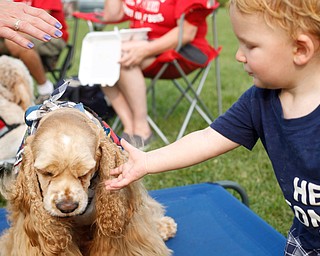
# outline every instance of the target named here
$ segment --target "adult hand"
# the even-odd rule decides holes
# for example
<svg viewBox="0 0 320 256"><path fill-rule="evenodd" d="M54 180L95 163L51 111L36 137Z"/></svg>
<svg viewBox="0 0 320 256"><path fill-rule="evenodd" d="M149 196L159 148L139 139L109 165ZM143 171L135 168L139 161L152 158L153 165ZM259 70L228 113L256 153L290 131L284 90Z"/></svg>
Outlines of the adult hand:
<svg viewBox="0 0 320 256"><path fill-rule="evenodd" d="M147 47L146 47L149 43L148 41L142 40L131 40L133 41L129 41L122 43L122 56L119 62L125 67L131 67L137 65L139 65L147 56L147 50L146 52Z"/></svg>
<svg viewBox="0 0 320 256"><path fill-rule="evenodd" d="M105 185L107 190L117 190L122 188L126 186L132 182L137 180L141 178L149 172L147 172L146 159L147 155L145 152L141 151L133 146L123 139L121 139L121 144L128 153L129 157L128 161L120 166L110 171L110 176L116 176L116 178L105 181Z"/></svg>
<svg viewBox="0 0 320 256"><path fill-rule="evenodd" d="M48 41L53 37L57 38L62 36L62 32L60 30L62 26L59 22L44 10L32 7L25 4L21 3L12 2L4 0L0 0L0 37L8 39L18 44L23 47L28 48L33 48L33 43L31 42L20 33L18 31L29 35L43 41Z"/></svg>

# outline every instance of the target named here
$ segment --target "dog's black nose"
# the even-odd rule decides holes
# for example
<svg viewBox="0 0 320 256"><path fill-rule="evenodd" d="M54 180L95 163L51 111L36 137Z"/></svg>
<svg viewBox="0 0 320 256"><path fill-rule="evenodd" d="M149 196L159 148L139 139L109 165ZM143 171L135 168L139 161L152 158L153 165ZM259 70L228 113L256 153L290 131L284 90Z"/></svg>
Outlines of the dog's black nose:
<svg viewBox="0 0 320 256"><path fill-rule="evenodd" d="M61 201L57 203L56 204L57 209L58 209L63 213L70 213L77 209L79 205L79 203L78 202L74 202L70 200L63 200L65 201Z"/></svg>

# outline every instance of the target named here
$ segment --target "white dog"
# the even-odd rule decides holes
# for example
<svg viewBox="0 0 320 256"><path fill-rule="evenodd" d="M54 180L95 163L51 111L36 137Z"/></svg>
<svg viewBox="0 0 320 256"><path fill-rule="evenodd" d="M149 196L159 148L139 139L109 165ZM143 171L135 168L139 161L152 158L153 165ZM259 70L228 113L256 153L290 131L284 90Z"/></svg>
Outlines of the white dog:
<svg viewBox="0 0 320 256"><path fill-rule="evenodd" d="M0 57L0 164L6 161L9 161L14 158L18 150L26 129L24 122L24 113L27 108L33 104L33 80L28 70L22 61L18 59L4 55Z"/></svg>

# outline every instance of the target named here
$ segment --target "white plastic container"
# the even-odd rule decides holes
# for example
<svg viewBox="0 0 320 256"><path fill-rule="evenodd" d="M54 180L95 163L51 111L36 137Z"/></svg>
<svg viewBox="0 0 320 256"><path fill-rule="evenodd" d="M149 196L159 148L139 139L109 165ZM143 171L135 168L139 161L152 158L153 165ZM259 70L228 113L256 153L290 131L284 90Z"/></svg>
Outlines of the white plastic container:
<svg viewBox="0 0 320 256"><path fill-rule="evenodd" d="M123 41L138 40L145 40L148 38L146 33L150 31L150 28L141 28L137 29L121 29L119 32L116 28L114 31L92 32L88 33L83 40L82 45L79 69L79 79L82 85L88 85L99 84L113 86L118 81L120 74L120 66L119 61L121 57L121 45Z"/></svg>

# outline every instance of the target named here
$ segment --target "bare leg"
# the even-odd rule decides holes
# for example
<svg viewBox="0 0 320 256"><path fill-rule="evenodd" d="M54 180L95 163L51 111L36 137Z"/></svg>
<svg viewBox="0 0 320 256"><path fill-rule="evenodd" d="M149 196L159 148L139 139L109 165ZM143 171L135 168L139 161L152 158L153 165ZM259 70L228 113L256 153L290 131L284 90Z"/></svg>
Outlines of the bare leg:
<svg viewBox="0 0 320 256"><path fill-rule="evenodd" d="M110 101L115 111L119 117L123 125L123 132L125 132L131 136L132 136L134 131L133 128L133 119L131 110L127 102L122 93L119 89L117 85L111 87L106 86L101 88Z"/></svg>
<svg viewBox="0 0 320 256"><path fill-rule="evenodd" d="M147 104L146 87L144 77L140 69L141 68L137 66L129 69L125 68L121 68L120 78L118 82L118 85L132 112L133 124L133 133L140 136L145 139L151 135L151 129L147 121Z"/></svg>
<svg viewBox="0 0 320 256"><path fill-rule="evenodd" d="M126 68L121 69L120 78L117 84L113 87L103 87L103 91L107 96L120 119L124 127L124 131L130 135L138 135L145 139L149 137L151 133L151 129L147 121L147 105L146 88L144 78L142 73L139 67L135 67L127 70Z"/></svg>

